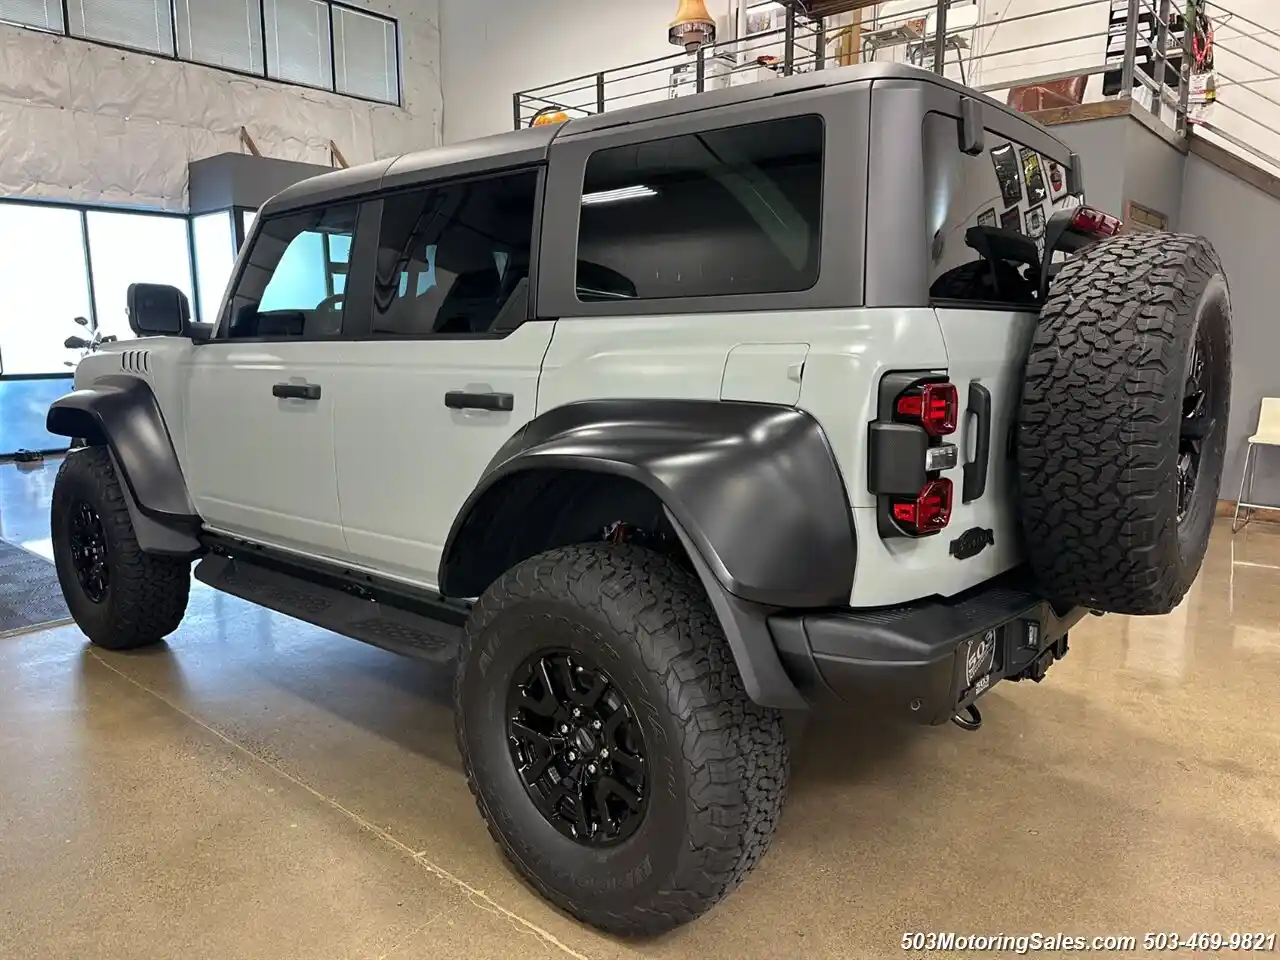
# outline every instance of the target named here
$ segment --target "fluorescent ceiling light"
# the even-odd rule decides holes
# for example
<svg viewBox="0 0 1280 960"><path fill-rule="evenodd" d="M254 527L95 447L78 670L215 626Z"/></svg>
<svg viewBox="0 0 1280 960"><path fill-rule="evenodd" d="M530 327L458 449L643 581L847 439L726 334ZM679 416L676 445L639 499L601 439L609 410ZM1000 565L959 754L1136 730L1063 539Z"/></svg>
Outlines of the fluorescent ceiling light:
<svg viewBox="0 0 1280 960"><path fill-rule="evenodd" d="M658 192L650 187L642 185L584 194L582 200L583 205L597 205L656 196Z"/></svg>

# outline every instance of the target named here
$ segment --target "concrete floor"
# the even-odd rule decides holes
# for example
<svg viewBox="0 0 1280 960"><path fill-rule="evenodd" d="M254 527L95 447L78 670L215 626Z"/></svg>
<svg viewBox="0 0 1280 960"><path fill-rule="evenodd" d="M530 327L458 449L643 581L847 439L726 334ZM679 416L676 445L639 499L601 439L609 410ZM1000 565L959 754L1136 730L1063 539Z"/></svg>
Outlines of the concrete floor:
<svg viewBox="0 0 1280 960"><path fill-rule="evenodd" d="M788 807L772 850L744 885L705 919L656 941L626 942L604 937L555 912L513 876L487 835L461 777L447 702L448 678L433 670L198 587L184 625L165 647L128 656L90 649L74 626L0 639L0 958L287 958L686 957L838 957L847 960L901 956L902 932L1131 934L1280 928L1280 568L1280 532L1258 525L1235 538L1219 527L1203 574L1182 609L1160 619L1090 618L1074 634L1071 654L1043 684L1003 684L984 700L984 730L813 727L799 746ZM47 505L56 463L28 472L0 466L0 535L46 551Z"/></svg>

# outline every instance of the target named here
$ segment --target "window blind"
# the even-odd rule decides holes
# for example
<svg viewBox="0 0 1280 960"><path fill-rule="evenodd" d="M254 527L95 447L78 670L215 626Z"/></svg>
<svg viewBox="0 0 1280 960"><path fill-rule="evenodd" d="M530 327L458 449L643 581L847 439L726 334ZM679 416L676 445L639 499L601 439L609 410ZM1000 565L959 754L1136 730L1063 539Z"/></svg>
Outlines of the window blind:
<svg viewBox="0 0 1280 960"><path fill-rule="evenodd" d="M332 89L332 65L328 5L318 0L264 0L268 73L272 78Z"/></svg>
<svg viewBox="0 0 1280 960"><path fill-rule="evenodd" d="M183 59L258 74L263 73L263 42L260 6L257 0L176 0L175 5L179 56Z"/></svg>
<svg viewBox="0 0 1280 960"><path fill-rule="evenodd" d="M337 92L393 103L399 102L399 88L395 26L392 22L341 7L333 7L333 25L335 41L335 79Z"/></svg>
<svg viewBox="0 0 1280 960"><path fill-rule="evenodd" d="M60 0L0 0L0 21L5 21L61 33L65 29L63 20Z"/></svg>
<svg viewBox="0 0 1280 960"><path fill-rule="evenodd" d="M70 32L76 36L170 55L174 54L173 27L168 0L69 0L68 7Z"/></svg>

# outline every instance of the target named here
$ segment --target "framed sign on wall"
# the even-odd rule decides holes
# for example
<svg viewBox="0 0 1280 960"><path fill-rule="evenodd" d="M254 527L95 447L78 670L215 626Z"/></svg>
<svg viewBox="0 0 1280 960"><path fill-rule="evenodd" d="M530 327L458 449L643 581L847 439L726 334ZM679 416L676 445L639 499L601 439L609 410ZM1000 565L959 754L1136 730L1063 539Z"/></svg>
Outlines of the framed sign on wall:
<svg viewBox="0 0 1280 960"><path fill-rule="evenodd" d="M1169 219L1167 215L1131 200L1125 202L1123 217L1125 233L1138 233L1168 231L1169 227Z"/></svg>

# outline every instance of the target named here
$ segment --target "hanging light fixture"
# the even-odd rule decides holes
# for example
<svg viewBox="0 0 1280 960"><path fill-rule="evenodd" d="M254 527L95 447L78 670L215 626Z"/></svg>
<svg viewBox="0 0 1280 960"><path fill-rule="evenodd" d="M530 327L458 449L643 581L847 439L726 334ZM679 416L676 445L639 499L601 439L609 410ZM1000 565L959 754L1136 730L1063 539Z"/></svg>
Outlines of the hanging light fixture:
<svg viewBox="0 0 1280 960"><path fill-rule="evenodd" d="M705 0L680 0L677 16L670 26L669 39L672 44L682 46L690 53L697 51L702 45L714 43L716 38L716 23L708 11Z"/></svg>

